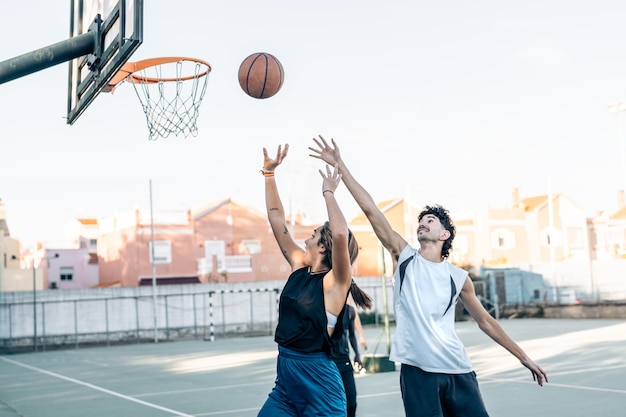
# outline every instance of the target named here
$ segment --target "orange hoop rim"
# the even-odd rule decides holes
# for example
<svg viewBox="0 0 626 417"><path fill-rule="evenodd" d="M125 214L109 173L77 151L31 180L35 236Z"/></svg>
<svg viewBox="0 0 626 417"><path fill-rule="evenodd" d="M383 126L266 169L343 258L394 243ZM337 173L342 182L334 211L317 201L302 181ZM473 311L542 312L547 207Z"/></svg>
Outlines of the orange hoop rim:
<svg viewBox="0 0 626 417"><path fill-rule="evenodd" d="M120 70L110 82L107 90L112 90L120 83L125 80L132 83L151 84L156 84L162 82L168 82L185 81L203 77L209 74L212 69L211 65L207 62L201 59L186 57L157 57L124 64ZM148 77L133 75L137 72L154 66L171 63L180 62L181 61L188 61L200 64L205 65L207 69L199 74L175 78L166 78Z"/></svg>

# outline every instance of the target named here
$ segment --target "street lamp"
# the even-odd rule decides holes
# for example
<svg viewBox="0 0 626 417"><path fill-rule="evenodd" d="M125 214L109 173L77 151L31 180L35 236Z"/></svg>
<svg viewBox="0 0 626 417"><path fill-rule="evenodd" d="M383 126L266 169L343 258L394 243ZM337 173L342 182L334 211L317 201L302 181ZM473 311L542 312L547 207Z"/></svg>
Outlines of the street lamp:
<svg viewBox="0 0 626 417"><path fill-rule="evenodd" d="M613 104L609 105L608 108L609 113L618 116L619 138L621 150L622 167L623 171L624 181L624 188L626 191L626 152L623 135L623 115L626 111L626 102L620 102Z"/></svg>

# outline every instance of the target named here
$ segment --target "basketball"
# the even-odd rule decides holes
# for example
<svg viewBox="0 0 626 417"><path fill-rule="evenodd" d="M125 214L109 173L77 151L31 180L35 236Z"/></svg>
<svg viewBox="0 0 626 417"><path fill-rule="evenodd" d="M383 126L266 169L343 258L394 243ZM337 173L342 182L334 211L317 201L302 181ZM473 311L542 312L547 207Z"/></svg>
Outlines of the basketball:
<svg viewBox="0 0 626 417"><path fill-rule="evenodd" d="M244 92L251 97L259 99L265 99L273 96L281 89L284 79L284 71L282 65L278 59L269 53L259 52L249 56L241 63L238 74L239 83Z"/></svg>

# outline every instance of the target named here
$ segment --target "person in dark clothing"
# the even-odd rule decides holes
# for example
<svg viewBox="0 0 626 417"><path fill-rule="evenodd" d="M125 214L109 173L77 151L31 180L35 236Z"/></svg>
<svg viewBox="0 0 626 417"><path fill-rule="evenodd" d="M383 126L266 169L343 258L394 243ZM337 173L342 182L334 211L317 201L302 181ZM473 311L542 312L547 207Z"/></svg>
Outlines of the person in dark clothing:
<svg viewBox="0 0 626 417"><path fill-rule="evenodd" d="M352 279L352 265L358 253L358 245L333 194L342 179L336 168L327 167L319 171L322 179L321 193L326 205L328 221L313 230L312 236L304 241L304 248L300 247L290 235L284 211L275 180L275 170L287 155L289 146L279 146L275 158L269 157L267 150L263 147L264 163L261 173L264 177L267 216L275 238L292 271L280 295L278 324L274 336L278 345L277 374L274 387L259 412L258 417L302 417L317 416L340 417L346 416L346 396L338 369L330 357L333 341L342 337L344 310L349 292L357 304L371 305L371 299L356 286Z"/></svg>
<svg viewBox="0 0 626 417"><path fill-rule="evenodd" d="M333 347L331 357L337 366L339 370L343 383L346 395L347 407L347 417L354 417L356 412L357 404L357 395L353 364L350 358L350 345L354 353L354 363L362 366L355 328L355 321L358 316L354 307L349 304L346 304L343 315L343 319L344 331L342 337L338 339L333 339ZM361 340L365 339L360 335Z"/></svg>

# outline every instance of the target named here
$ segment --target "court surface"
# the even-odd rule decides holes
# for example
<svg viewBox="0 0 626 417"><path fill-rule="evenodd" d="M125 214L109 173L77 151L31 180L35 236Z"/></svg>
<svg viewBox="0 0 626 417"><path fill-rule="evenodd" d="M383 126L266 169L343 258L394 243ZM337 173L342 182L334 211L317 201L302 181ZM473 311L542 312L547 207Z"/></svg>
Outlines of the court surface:
<svg viewBox="0 0 626 417"><path fill-rule="evenodd" d="M271 336L222 339L214 341L181 341L8 355L0 356L0 417L86 417L123 416L142 417L195 416L254 417L271 389L275 375L276 347ZM481 332L473 321L457 323L457 331L469 350L487 407L492 417L562 416L575 417L626 415L626 320L570 320L521 319L499 321L505 329L548 374L549 382L542 388L533 383L531 375L515 358ZM404 416L399 387L399 366L396 372L357 375L358 406L357 417ZM378 343L377 353L386 354L386 341L382 327L365 328L371 354Z"/></svg>

